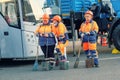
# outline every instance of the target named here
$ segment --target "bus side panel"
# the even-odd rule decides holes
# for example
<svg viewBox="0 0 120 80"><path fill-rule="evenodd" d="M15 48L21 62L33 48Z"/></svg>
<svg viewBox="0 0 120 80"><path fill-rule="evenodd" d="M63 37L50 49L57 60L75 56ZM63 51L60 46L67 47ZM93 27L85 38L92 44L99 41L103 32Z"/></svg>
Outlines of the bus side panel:
<svg viewBox="0 0 120 80"><path fill-rule="evenodd" d="M23 41L24 55L24 57L32 57L36 56L37 53L37 51L39 55L43 55L43 51L42 53L40 46L38 49L37 46L39 46L38 43L38 39L33 32L26 31L22 31Z"/></svg>

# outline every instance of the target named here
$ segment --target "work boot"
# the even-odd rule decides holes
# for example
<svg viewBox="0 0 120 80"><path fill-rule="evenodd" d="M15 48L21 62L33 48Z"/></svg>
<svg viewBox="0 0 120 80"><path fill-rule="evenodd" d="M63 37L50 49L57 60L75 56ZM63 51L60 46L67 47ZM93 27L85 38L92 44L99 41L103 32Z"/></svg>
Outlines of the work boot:
<svg viewBox="0 0 120 80"><path fill-rule="evenodd" d="M50 61L49 65L49 69L52 70L55 68L55 61Z"/></svg>
<svg viewBox="0 0 120 80"><path fill-rule="evenodd" d="M100 66L97 64L95 64L95 67L98 68Z"/></svg>

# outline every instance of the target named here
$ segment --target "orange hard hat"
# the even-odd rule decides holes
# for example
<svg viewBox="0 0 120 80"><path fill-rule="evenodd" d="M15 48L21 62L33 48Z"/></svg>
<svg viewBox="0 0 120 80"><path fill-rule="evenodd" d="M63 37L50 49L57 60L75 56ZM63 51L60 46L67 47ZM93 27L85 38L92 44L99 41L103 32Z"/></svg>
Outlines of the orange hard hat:
<svg viewBox="0 0 120 80"><path fill-rule="evenodd" d="M85 12L85 14L89 14L93 16L93 12L89 10Z"/></svg>
<svg viewBox="0 0 120 80"><path fill-rule="evenodd" d="M61 17L59 15L55 15L57 16L54 16L52 20L54 21L55 20L59 22L61 21Z"/></svg>
<svg viewBox="0 0 120 80"><path fill-rule="evenodd" d="M43 14L42 19L45 20L50 18L48 14L44 13L46 14Z"/></svg>

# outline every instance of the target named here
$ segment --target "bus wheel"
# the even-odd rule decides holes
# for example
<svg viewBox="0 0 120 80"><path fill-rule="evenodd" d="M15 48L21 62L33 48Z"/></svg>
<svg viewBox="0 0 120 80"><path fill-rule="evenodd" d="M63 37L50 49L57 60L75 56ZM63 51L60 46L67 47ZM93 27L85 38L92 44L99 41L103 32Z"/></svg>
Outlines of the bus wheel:
<svg viewBox="0 0 120 80"><path fill-rule="evenodd" d="M113 32L113 36L112 34L114 46L116 47L116 49L120 50L120 25L118 25Z"/></svg>

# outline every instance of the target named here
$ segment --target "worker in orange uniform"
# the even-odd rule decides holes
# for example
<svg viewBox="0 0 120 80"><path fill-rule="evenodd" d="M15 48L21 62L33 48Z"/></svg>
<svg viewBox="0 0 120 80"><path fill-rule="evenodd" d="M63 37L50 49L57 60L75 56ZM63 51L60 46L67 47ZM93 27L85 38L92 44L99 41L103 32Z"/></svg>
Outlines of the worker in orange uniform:
<svg viewBox="0 0 120 80"><path fill-rule="evenodd" d="M54 50L56 42L54 33L53 32L53 28L50 22L50 18L48 14L44 14L42 17L43 23L39 26L37 28L35 32L35 34L39 36L39 44L44 54L44 57L47 59L53 58L54 60L55 55L54 54Z"/></svg>
<svg viewBox="0 0 120 80"><path fill-rule="evenodd" d="M60 52L61 54L61 60L67 60L66 51L65 53L65 48L68 44L68 40L69 38L68 37L67 30L65 26L61 21L61 17L57 15L53 17L52 22L53 20L53 25L55 26L54 29L54 34L56 35L58 42L58 44L56 48L57 52Z"/></svg>
<svg viewBox="0 0 120 80"><path fill-rule="evenodd" d="M85 18L85 22L82 23L79 30L79 33L83 43L83 50L84 50L86 54L88 59L93 59L94 61L94 66L97 67L98 67L99 64L97 51L96 48L96 39L97 33L99 29L97 24L93 19L92 21L93 17L93 12L89 10L87 11L86 11L84 16Z"/></svg>

